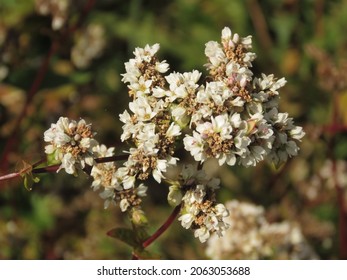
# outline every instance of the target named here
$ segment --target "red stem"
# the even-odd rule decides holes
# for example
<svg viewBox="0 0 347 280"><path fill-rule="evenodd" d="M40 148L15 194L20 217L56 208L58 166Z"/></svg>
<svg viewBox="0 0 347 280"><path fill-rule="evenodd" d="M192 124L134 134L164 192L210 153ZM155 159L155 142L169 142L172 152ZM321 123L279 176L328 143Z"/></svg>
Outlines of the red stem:
<svg viewBox="0 0 347 280"><path fill-rule="evenodd" d="M45 161L41 160L40 161L32 165L33 169L30 171L34 174L49 173L55 172L59 169L60 165L61 164L57 164L38 168L34 167L37 166L44 162ZM127 153L123 155L119 155L107 157L100 158L96 158L95 161L97 163L104 163L109 162L126 160L128 157ZM18 177L20 177L21 173L22 172L16 172L8 174L1 176L0 177L0 181L4 181Z"/></svg>
<svg viewBox="0 0 347 280"><path fill-rule="evenodd" d="M166 231L166 230L173 222L176 218L179 213L181 208L181 204L177 206L176 206L171 214L162 226L150 237L145 241L144 241L142 245L144 249L145 248L147 247L151 244L162 234Z"/></svg>

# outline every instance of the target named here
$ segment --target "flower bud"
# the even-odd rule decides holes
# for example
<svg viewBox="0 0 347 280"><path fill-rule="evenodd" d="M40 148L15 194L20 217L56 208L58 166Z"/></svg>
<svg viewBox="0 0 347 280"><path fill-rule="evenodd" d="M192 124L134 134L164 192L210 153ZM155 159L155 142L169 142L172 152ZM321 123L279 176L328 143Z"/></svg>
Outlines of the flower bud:
<svg viewBox="0 0 347 280"><path fill-rule="evenodd" d="M148 222L147 218L143 210L142 210L138 208L133 208L132 211L131 215L131 219L132 223L138 226L142 226L147 224Z"/></svg>
<svg viewBox="0 0 347 280"><path fill-rule="evenodd" d="M182 200L182 193L178 185L173 185L169 187L168 201L171 206L176 206L180 204Z"/></svg>

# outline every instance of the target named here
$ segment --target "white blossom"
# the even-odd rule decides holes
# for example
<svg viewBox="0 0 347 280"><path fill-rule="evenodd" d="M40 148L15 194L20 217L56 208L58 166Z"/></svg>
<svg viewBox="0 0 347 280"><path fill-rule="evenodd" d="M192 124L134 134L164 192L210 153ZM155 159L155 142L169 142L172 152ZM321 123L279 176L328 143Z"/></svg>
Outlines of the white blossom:
<svg viewBox="0 0 347 280"><path fill-rule="evenodd" d="M77 169L84 169L86 164L92 166L94 162L93 157L93 148L99 143L93 138L94 134L91 130L91 126L86 124L86 122L82 119L77 122L73 120L69 120L68 118L61 117L56 123L51 125L50 129L44 132L44 141L49 143L45 148L45 152L48 154L54 154L55 160L60 161L61 164L58 170L64 169L69 174L77 174Z"/></svg>

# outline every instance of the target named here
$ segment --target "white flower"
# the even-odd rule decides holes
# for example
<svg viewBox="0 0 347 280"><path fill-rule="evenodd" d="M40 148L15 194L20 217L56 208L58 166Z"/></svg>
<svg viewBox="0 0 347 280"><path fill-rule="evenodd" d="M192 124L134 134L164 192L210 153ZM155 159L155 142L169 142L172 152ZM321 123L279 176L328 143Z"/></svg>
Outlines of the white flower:
<svg viewBox="0 0 347 280"><path fill-rule="evenodd" d="M179 188L179 186L173 185L172 184L169 188L168 198L167 198L170 205L172 206L176 206L180 204L182 200L183 194L182 196L182 192Z"/></svg>
<svg viewBox="0 0 347 280"><path fill-rule="evenodd" d="M157 43L151 46L147 44L145 47L146 48L136 48L134 52L135 58L136 59L141 61L150 62L152 58L158 51L160 47L161 46Z"/></svg>
<svg viewBox="0 0 347 280"><path fill-rule="evenodd" d="M169 137L175 137L181 135L181 131L180 126L174 123L171 123L167 131L166 132L166 136Z"/></svg>
<svg viewBox="0 0 347 280"><path fill-rule="evenodd" d="M148 187L142 183L136 188L136 192L137 196L142 197L146 196L146 194Z"/></svg>
<svg viewBox="0 0 347 280"><path fill-rule="evenodd" d="M128 63L127 61L125 64L126 73L121 75L123 76L122 81L122 82L127 83L136 83L141 75L141 71L139 70L137 61L134 59L130 59Z"/></svg>
<svg viewBox="0 0 347 280"><path fill-rule="evenodd" d="M75 158L71 155L73 154L68 153L63 156L61 165L58 170L57 172L61 169L65 169L66 173L71 174L75 174L76 170L75 165Z"/></svg>
<svg viewBox="0 0 347 280"><path fill-rule="evenodd" d="M136 116L139 121L148 121L152 119L157 113L158 112L154 111L148 102L147 98L140 96L132 102L129 103L129 107L130 109Z"/></svg>
<svg viewBox="0 0 347 280"><path fill-rule="evenodd" d="M133 82L128 86L136 95L137 96L141 96L141 95L150 93L151 86L152 84L152 80L145 80L144 77L140 77L138 81L134 82Z"/></svg>
<svg viewBox="0 0 347 280"><path fill-rule="evenodd" d="M226 57L224 52L220 45L217 42L211 41L205 44L205 54L209 59L210 63L205 66L209 69L213 69L219 66L221 63L225 62Z"/></svg>
<svg viewBox="0 0 347 280"><path fill-rule="evenodd" d="M193 132L193 136L186 135L183 140L184 142L184 148L188 151L189 151L196 161L200 161L202 162L206 159L206 155L204 153L204 145L200 134L194 131Z"/></svg>
<svg viewBox="0 0 347 280"><path fill-rule="evenodd" d="M181 223L182 227L186 229L190 228L195 218L194 215L193 215L189 213L186 214L182 215L177 219L182 222Z"/></svg>
<svg viewBox="0 0 347 280"><path fill-rule="evenodd" d="M166 73L169 69L169 64L164 60L165 61L157 62L156 61L155 68L159 73Z"/></svg>
<svg viewBox="0 0 347 280"><path fill-rule="evenodd" d="M120 205L119 205L122 212L125 212L130 205L127 199L125 198L120 201Z"/></svg>
<svg viewBox="0 0 347 280"><path fill-rule="evenodd" d="M194 236L198 238L199 238L200 242L203 243L207 241L209 239L210 235L210 231L205 227L203 227L196 229L194 232Z"/></svg>
<svg viewBox="0 0 347 280"><path fill-rule="evenodd" d="M77 168L84 169L86 164L92 166L94 162L93 157L93 148L99 143L93 138L94 134L91 130L91 126L86 124L86 122L82 119L77 122L64 117L60 117L56 124L52 124L50 128L44 134L44 140L49 143L45 148L45 152L48 154L54 154L56 160L61 161L61 165L58 171L64 169L69 174L77 174Z"/></svg>

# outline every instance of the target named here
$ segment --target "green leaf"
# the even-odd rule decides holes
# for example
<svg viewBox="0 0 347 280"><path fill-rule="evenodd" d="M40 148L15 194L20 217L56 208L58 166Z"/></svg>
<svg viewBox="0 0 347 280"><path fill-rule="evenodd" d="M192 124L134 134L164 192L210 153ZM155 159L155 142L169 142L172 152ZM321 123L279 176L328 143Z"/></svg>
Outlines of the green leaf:
<svg viewBox="0 0 347 280"><path fill-rule="evenodd" d="M126 228L114 228L107 232L107 235L113 238L115 238L129 245L134 248L139 247L139 243L138 242L135 234L133 230Z"/></svg>
<svg viewBox="0 0 347 280"><path fill-rule="evenodd" d="M146 228L144 227L137 227L134 229L135 235L135 237L137 242L140 246L141 247L142 247L142 243L150 237L150 236L146 230Z"/></svg>
<svg viewBox="0 0 347 280"><path fill-rule="evenodd" d="M32 186L34 182L33 180L33 176L29 174L25 174L24 177L24 187L29 191L33 190L32 189Z"/></svg>
<svg viewBox="0 0 347 280"><path fill-rule="evenodd" d="M39 177L35 177L32 173L32 165L28 163L23 160L22 163L22 167L19 172L21 177L23 177L24 183L24 187L29 191L31 191L34 183L38 183L40 181Z"/></svg>
<svg viewBox="0 0 347 280"><path fill-rule="evenodd" d="M33 190L32 189L32 187L34 183L38 183L40 180L40 178L38 177L34 177L32 173L26 173L24 176L24 187L29 191Z"/></svg>

